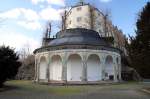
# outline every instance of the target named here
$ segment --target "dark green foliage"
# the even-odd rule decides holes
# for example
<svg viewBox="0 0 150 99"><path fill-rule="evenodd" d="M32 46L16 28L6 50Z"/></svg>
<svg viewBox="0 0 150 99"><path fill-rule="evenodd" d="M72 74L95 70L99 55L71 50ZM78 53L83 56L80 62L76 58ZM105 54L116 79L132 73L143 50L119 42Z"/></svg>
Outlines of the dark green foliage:
<svg viewBox="0 0 150 99"><path fill-rule="evenodd" d="M8 48L10 47L1 46L0 49L0 87L2 86L5 81L9 79L13 79L17 73L18 71L18 69L21 64L18 60L19 59L18 55L13 51L15 50Z"/></svg>
<svg viewBox="0 0 150 99"><path fill-rule="evenodd" d="M148 2L146 6L143 9L139 15L138 19L137 20L136 27L137 25L136 36L134 37L130 37L130 42L131 42L127 47L128 53L129 51L129 56L131 60L131 66L132 66L139 72L142 77L146 78L150 78L150 2Z"/></svg>

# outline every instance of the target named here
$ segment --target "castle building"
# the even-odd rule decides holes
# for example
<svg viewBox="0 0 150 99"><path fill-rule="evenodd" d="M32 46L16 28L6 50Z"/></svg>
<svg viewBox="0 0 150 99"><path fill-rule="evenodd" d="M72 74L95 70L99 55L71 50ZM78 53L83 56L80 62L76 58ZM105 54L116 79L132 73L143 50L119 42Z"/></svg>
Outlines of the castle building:
<svg viewBox="0 0 150 99"><path fill-rule="evenodd" d="M56 38L51 38L46 36L43 40L43 47L39 48L34 51L35 57L35 68L36 72L35 81L39 82L54 83L66 83L64 84L75 83L73 84L80 83L84 84L93 83L99 83L104 81L107 82L111 81L112 82L119 82L121 79L121 54L124 50L124 38L122 32L117 27L113 26L111 21L107 20L106 16L101 12L97 9L89 4L86 4L82 2L79 4L70 8L70 10L65 12L64 16L62 18L62 29L56 34Z"/></svg>
<svg viewBox="0 0 150 99"><path fill-rule="evenodd" d="M124 36L121 30L118 29L117 26L114 26L111 21L106 17L109 15L105 15L99 10L93 6L89 5L91 4L82 3L84 2L77 4L79 5L72 6L70 10L65 12L64 16L63 17L64 21L64 25L63 30L66 29L81 28L90 29L95 31L98 32L101 37L112 37L113 39L113 46L118 48L125 52L125 47L124 49L125 43L125 41Z"/></svg>

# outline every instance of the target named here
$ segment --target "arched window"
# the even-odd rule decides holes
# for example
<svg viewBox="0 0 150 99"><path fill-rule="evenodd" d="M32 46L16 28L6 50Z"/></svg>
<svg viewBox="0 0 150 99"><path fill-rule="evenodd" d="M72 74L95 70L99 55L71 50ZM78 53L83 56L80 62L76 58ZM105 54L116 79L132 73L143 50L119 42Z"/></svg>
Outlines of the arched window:
<svg viewBox="0 0 150 99"><path fill-rule="evenodd" d="M81 58L78 54L73 54L69 56L67 64L67 80L70 81L81 81L82 79L82 70L83 68Z"/></svg>
<svg viewBox="0 0 150 99"><path fill-rule="evenodd" d="M60 80L62 79L62 60L60 56L58 55L54 55L53 57L52 55L50 67L49 69L50 73L50 80L57 80L55 81Z"/></svg>
<svg viewBox="0 0 150 99"><path fill-rule="evenodd" d="M47 78L47 74L46 76L47 72L47 65L46 58L45 57L41 57L40 61L39 70L39 79L45 80Z"/></svg>
<svg viewBox="0 0 150 99"><path fill-rule="evenodd" d="M105 79L112 80L114 80L114 71L113 60L112 56L108 55L106 58L105 63Z"/></svg>
<svg viewBox="0 0 150 99"><path fill-rule="evenodd" d="M93 54L89 56L87 62L87 80L90 81L97 81L101 80L101 75L102 73L101 72L100 59L98 55Z"/></svg>

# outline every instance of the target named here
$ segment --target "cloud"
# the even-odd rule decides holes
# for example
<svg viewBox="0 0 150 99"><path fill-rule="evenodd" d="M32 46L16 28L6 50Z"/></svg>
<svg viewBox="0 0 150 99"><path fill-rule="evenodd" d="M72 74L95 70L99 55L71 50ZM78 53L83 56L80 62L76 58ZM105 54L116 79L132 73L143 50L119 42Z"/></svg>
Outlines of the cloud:
<svg viewBox="0 0 150 99"><path fill-rule="evenodd" d="M54 5L65 6L65 0L30 0L32 3L33 4L35 5L46 2L46 3Z"/></svg>
<svg viewBox="0 0 150 99"><path fill-rule="evenodd" d="M61 19L61 15L59 14L63 13L64 10L62 9L56 9L50 6L46 8L42 6L41 6L40 10L37 11L29 8L14 8L7 11L3 12L0 13L0 18L5 18L15 21L11 21L14 22L19 26L24 27L26 29L31 30L35 30L43 28L41 24L45 21L51 20L52 21L60 21ZM40 44L41 43L37 42L41 40L36 41L33 37L28 36L28 34L16 33L15 31L9 32L5 31L3 34L4 30L0 30L0 45L6 44L5 45L7 46L8 44L11 48L12 47L16 48L16 50L19 50L25 47L26 46L23 46L28 44L31 48L32 51L40 46ZM63 0L32 0L32 3L36 4L47 2L49 4L62 6L65 5L65 1ZM44 4L40 4L42 5Z"/></svg>
<svg viewBox="0 0 150 99"><path fill-rule="evenodd" d="M34 30L41 29L41 25L40 22L36 21L18 21L17 24L27 29Z"/></svg>
<svg viewBox="0 0 150 99"><path fill-rule="evenodd" d="M32 3L36 5L37 4L41 2L44 2L46 0L31 0Z"/></svg>
<svg viewBox="0 0 150 99"><path fill-rule="evenodd" d="M61 20L61 13L64 11L60 9L58 10L51 7L49 7L44 9L39 13L39 14L43 20L51 20L56 21Z"/></svg>
<svg viewBox="0 0 150 99"><path fill-rule="evenodd" d="M61 15L64 11L64 9L57 9L53 8L50 6L46 7L48 8L44 8L38 11L32 10L33 9L19 8L15 8L2 13L0 13L0 18L5 19L5 18L9 19L13 19L11 20L15 19L15 22L20 26L24 27L24 28L32 30L41 29L41 25L42 23L40 22L45 21L60 21L61 19Z"/></svg>
<svg viewBox="0 0 150 99"><path fill-rule="evenodd" d="M13 9L12 9L2 13L0 13L0 17L2 18L15 19L24 18L24 19L29 21L38 20L39 18L39 17L36 11L35 11L31 9L19 8L15 8Z"/></svg>
<svg viewBox="0 0 150 99"><path fill-rule="evenodd" d="M37 12L31 9L19 8L21 15L28 21L35 21L39 20L39 17Z"/></svg>
<svg viewBox="0 0 150 99"><path fill-rule="evenodd" d="M48 3L51 4L63 6L65 6L65 0L47 0Z"/></svg>
<svg viewBox="0 0 150 99"><path fill-rule="evenodd" d="M16 49L17 51L25 47L26 44L27 46L27 43L30 47L31 51L35 50L34 49L39 47L40 45L40 43L33 38L27 36L22 34L23 33L14 33L16 32L8 33L4 33L0 32L0 36L1 34L0 39L0 45L4 45L12 47Z"/></svg>
<svg viewBox="0 0 150 99"><path fill-rule="evenodd" d="M0 12L0 17L3 18L8 18L17 19L21 14L19 9L17 8L11 10L1 13Z"/></svg>
<svg viewBox="0 0 150 99"><path fill-rule="evenodd" d="M102 2L108 3L109 2L113 0L99 0Z"/></svg>
<svg viewBox="0 0 150 99"><path fill-rule="evenodd" d="M16 21L18 25L19 25L27 29L36 30L36 29L40 29L41 27L41 25L39 21L40 19L40 17L37 12L31 9L19 8L16 8L12 9L8 11L1 13L0 14L0 18L15 19L17 19L17 21Z"/></svg>

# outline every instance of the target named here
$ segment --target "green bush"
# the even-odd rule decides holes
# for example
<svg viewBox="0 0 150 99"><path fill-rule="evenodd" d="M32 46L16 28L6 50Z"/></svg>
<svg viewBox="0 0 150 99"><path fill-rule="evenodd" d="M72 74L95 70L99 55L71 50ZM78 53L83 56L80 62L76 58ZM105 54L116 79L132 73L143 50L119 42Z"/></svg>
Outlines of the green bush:
<svg viewBox="0 0 150 99"><path fill-rule="evenodd" d="M0 49L0 86L1 88L3 84L6 80L11 79L13 79L17 73L18 71L18 69L21 65L22 64L18 61L19 57L17 54L18 53L15 53L14 49L8 48L10 47L1 46Z"/></svg>

